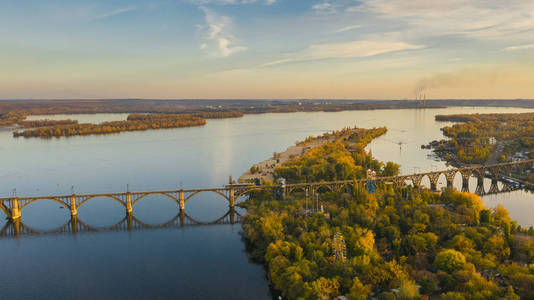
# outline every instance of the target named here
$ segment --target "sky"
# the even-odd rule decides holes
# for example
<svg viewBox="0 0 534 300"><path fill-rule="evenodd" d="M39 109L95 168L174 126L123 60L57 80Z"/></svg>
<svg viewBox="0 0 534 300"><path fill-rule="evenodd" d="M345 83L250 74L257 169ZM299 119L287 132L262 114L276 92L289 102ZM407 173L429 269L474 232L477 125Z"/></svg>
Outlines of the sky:
<svg viewBox="0 0 534 300"><path fill-rule="evenodd" d="M411 99L420 95L429 99L496 99L534 98L534 0L449 0L445 1L411 0L115 0L0 0L0 99L102 98L207 99Z"/></svg>

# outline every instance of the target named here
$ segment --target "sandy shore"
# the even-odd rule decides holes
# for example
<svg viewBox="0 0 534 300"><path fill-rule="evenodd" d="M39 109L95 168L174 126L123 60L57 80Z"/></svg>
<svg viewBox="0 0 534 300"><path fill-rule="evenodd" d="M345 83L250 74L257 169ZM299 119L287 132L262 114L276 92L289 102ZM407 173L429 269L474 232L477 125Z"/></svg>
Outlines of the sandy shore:
<svg viewBox="0 0 534 300"><path fill-rule="evenodd" d="M307 142L300 142L293 146L288 147L284 152L274 154L273 157L254 165L253 168L257 168L257 171L253 173L249 170L242 174L239 178L239 183L254 183L258 180L269 181L273 181L274 170L290 159L303 155L308 151L314 148L333 142L336 137L332 135L327 137L321 136Z"/></svg>

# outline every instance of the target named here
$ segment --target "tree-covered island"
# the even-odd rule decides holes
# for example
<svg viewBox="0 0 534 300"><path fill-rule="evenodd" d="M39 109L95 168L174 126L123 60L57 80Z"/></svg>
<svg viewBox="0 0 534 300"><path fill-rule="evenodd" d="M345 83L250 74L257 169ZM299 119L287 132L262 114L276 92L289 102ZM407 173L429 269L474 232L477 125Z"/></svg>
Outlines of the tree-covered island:
<svg viewBox="0 0 534 300"><path fill-rule="evenodd" d="M416 190L409 186L397 190L390 185L377 186L373 193L364 185L355 184L354 188L336 192L321 190L317 194L293 193L284 200L272 192L258 192L243 204L247 209L242 233L251 257L264 265L270 285L283 297L290 299L335 299L341 296L351 299L513 299L534 298L534 229L521 229L502 206L487 209L477 195L448 190L438 193ZM380 175L394 175L399 171L396 164L379 162L365 151L365 145L371 141L375 129L359 131L359 147L353 148L354 140L337 140L311 150L286 162L275 170L275 178L284 177L287 182L321 181L362 178L370 168Z"/></svg>
<svg viewBox="0 0 534 300"><path fill-rule="evenodd" d="M455 125L442 127L443 134L449 139L433 142L429 145L440 157L454 165L461 165L495 163L532 158L534 154L534 113L512 113L508 114L471 114L449 115L438 115L434 118L438 121L456 122Z"/></svg>

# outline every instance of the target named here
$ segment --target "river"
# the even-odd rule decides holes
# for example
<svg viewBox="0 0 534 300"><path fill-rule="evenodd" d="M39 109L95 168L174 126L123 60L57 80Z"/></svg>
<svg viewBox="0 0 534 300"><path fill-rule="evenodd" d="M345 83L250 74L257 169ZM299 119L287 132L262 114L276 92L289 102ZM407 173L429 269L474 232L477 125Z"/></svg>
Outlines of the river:
<svg viewBox="0 0 534 300"><path fill-rule="evenodd" d="M435 114L515 112L528 112L534 110L497 108L448 108L444 109L421 109L294 113L250 115L234 119L208 120L206 126L199 127L53 139L14 139L9 131L0 131L0 197L11 197L15 187L17 195L24 196L76 193L122 192L129 185L130 190L158 190L221 186L228 182L229 174L236 178L253 164L260 161L306 137L350 126L368 127L388 126L388 133L372 142L368 147L378 159L400 163L402 173L422 172L447 168L445 163L429 158L430 150L421 149L421 145L442 137L440 128L448 124L434 121ZM192 226L136 231L111 231L103 233L49 234L40 236L0 239L0 292L0 299L47 299L70 298L83 299L152 298L217 299L271 299L262 267L249 262L239 233L242 227L235 225ZM25 225L42 230L54 230L69 221L69 211L53 201L37 201L22 210L22 221ZM124 208L118 203L103 198L90 201L79 208L78 219L95 227L110 226L124 219ZM534 225L530 212L534 206L534 195L520 191L483 198L488 207L501 203L522 226ZM157 196L150 196L134 206L134 216L145 223L160 224L174 218L179 211L173 201ZM187 203L186 213L197 220L208 221L217 219L228 211L227 203L215 194L202 194ZM126 114L100 114L95 115L47 116L56 119L72 118L85 122L125 120ZM1 219L0 228L7 222Z"/></svg>

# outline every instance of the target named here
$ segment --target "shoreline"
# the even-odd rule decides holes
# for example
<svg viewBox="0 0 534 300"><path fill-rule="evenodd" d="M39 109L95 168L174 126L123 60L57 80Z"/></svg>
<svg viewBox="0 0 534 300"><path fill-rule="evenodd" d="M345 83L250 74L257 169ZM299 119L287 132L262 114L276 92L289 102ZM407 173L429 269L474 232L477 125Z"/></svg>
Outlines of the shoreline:
<svg viewBox="0 0 534 300"><path fill-rule="evenodd" d="M296 144L288 147L284 152L279 153L275 152L273 156L265 160L255 164L241 175L238 180L239 183L255 183L265 181L274 181L274 173L275 169L291 159L302 156L310 150L322 146L331 142L335 141L335 136L328 133L328 136L320 136L310 141L304 141L296 142ZM255 167L258 171L251 172Z"/></svg>

